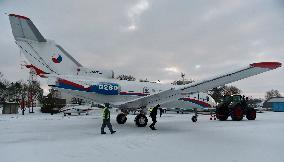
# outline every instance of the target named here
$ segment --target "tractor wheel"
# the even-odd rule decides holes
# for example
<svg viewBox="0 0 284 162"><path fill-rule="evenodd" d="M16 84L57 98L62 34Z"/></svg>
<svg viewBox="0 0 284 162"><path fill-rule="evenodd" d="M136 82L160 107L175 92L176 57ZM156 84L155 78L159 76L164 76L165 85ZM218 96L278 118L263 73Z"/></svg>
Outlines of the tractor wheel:
<svg viewBox="0 0 284 162"><path fill-rule="evenodd" d="M220 108L216 108L216 115L217 119L221 120L219 121L223 121L227 120L227 119L229 115L228 108L226 107L218 107Z"/></svg>
<svg viewBox="0 0 284 162"><path fill-rule="evenodd" d="M256 110L252 108L250 109L248 109L246 114L246 118L249 120L255 120L256 118Z"/></svg>
<svg viewBox="0 0 284 162"><path fill-rule="evenodd" d="M232 109L231 113L231 117L233 121L239 121L243 119L243 111L241 106L239 105L238 105L233 108Z"/></svg>
<svg viewBox="0 0 284 162"><path fill-rule="evenodd" d="M126 114L122 113L121 113L117 115L116 120L118 124L124 124L127 120Z"/></svg>
<svg viewBox="0 0 284 162"><path fill-rule="evenodd" d="M146 126L148 121L147 117L143 114L138 114L135 118L135 120L134 121L137 127L145 127Z"/></svg>

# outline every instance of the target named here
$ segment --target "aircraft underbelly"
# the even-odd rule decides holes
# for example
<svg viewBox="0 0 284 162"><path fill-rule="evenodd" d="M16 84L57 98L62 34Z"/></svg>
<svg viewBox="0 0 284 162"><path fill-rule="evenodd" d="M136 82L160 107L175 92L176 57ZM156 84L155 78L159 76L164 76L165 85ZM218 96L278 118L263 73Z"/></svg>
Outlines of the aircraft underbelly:
<svg viewBox="0 0 284 162"><path fill-rule="evenodd" d="M79 98L82 98L93 101L97 103L110 103L114 104L124 102L126 102L137 98L139 96L123 95L103 95L95 93L82 91L72 90L69 89L55 88L63 93L65 93L73 95Z"/></svg>
<svg viewBox="0 0 284 162"><path fill-rule="evenodd" d="M194 110L192 109L196 108L199 110L203 110L201 109L205 108L197 104L187 101L186 101L176 100L178 101L174 101L162 104L162 107L171 108L175 108L186 109L190 109Z"/></svg>

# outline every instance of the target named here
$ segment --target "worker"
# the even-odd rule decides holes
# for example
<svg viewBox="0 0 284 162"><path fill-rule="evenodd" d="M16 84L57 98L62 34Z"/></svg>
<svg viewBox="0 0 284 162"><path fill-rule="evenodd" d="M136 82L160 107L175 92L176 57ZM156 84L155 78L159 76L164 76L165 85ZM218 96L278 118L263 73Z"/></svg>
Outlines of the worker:
<svg viewBox="0 0 284 162"><path fill-rule="evenodd" d="M160 106L159 103L158 105L154 107L150 113L150 117L152 118L152 122L154 122L149 126L152 130L156 130L155 125L157 121L156 118L157 114L157 110Z"/></svg>
<svg viewBox="0 0 284 162"><path fill-rule="evenodd" d="M107 126L109 129L111 133L112 134L116 132L116 130L115 132L112 128L112 126L110 122L110 115L109 104L106 103L104 107L102 115L103 121L101 128L101 134L106 134L106 132L104 130L105 127Z"/></svg>
<svg viewBox="0 0 284 162"><path fill-rule="evenodd" d="M163 109L161 108L159 108L160 116L161 117L163 113Z"/></svg>

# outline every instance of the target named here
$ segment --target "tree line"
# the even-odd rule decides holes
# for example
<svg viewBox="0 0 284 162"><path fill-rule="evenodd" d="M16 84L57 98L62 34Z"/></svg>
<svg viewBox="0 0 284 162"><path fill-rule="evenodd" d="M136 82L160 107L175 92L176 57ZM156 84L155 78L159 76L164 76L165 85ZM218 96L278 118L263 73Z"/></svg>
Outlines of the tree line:
<svg viewBox="0 0 284 162"><path fill-rule="evenodd" d="M37 81L33 81L27 82L21 80L15 82L11 82L4 78L4 76L0 71L0 103L7 101L19 102L22 100L26 101L37 100L40 102L44 101L43 100L43 90L40 86L40 83ZM212 89L208 91L208 94L212 96L212 97L216 102L220 102L223 95L228 95L241 94L242 92L240 89L234 86L221 86ZM270 90L265 93L265 100L267 100L273 97L282 97L282 96L278 90L274 89ZM123 74L125 75L119 75L116 79L123 80L134 81L137 79L133 76L131 75L127 75ZM173 81L172 85L173 84L178 84L176 85L185 84L189 84L195 81L190 79L189 81L184 81L179 80ZM252 99L256 102L262 100L260 99ZM146 80L139 79L142 81L141 82Z"/></svg>
<svg viewBox="0 0 284 162"><path fill-rule="evenodd" d="M19 102L24 101L28 104L37 100L40 102L43 100L43 90L40 86L40 83L37 81L29 81L31 82L26 81L18 80L20 81L12 82L10 81L3 77L5 76L0 72L0 103L9 102L14 102L21 103Z"/></svg>

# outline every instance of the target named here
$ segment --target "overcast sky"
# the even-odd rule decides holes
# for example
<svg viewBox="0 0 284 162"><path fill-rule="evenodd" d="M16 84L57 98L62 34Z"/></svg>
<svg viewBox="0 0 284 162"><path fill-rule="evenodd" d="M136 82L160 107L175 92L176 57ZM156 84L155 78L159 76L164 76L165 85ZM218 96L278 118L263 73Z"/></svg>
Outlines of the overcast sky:
<svg viewBox="0 0 284 162"><path fill-rule="evenodd" d="M8 80L14 81L28 78L28 71L20 68L21 58L19 50L14 41L8 18L4 13L14 13L24 15L31 19L45 38L54 40L61 45L84 66L112 69L118 74L130 74L138 78L146 78L150 80L161 80L166 83L180 78L180 72L184 72L188 78L199 80L245 66L255 62L266 61L278 61L284 63L284 0L236 0L232 1L224 0L105 0L44 0L0 0L0 47L1 51L0 70ZM237 82L233 84L241 89L244 94L251 95L255 97L264 97L265 92L271 89L278 89L284 96L284 68L272 71Z"/></svg>

